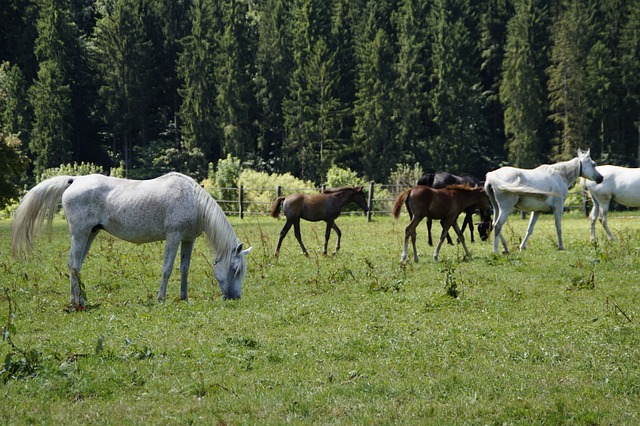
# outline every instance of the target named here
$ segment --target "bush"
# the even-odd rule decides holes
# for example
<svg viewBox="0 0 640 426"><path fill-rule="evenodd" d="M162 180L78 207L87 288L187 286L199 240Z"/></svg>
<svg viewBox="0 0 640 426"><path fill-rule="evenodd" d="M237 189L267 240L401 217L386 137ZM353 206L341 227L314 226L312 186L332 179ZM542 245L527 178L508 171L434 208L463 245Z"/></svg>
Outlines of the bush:
<svg viewBox="0 0 640 426"><path fill-rule="evenodd" d="M95 173L104 174L102 166L97 165L90 163L73 163L61 165L59 167L46 169L42 173L38 178L38 183L49 178L62 175L79 176L93 174Z"/></svg>
<svg viewBox="0 0 640 426"><path fill-rule="evenodd" d="M275 198L276 193L276 189L279 185L282 191L282 195L286 195L297 192L312 192L317 190L313 182L299 179L288 173L282 174L259 172L250 169L246 169L241 172L238 183L245 188L245 201L248 203L246 212L253 212L268 213L271 205Z"/></svg>
<svg viewBox="0 0 640 426"><path fill-rule="evenodd" d="M416 182L424 175L424 171L419 163L415 163L413 167L407 164L402 164L400 163L396 165L396 169L391 172L388 183L391 185L396 185L407 188L410 187L415 186Z"/></svg>
<svg viewBox="0 0 640 426"><path fill-rule="evenodd" d="M230 211L235 208L237 197L238 180L241 172L241 164L239 159L234 157L229 153L226 158L218 160L217 166L215 170L211 164L209 165L208 178L205 183L205 187L224 211Z"/></svg>
<svg viewBox="0 0 640 426"><path fill-rule="evenodd" d="M335 165L334 165L327 171L326 180L326 186L329 188L333 188L346 185L353 186L365 186L366 184L365 180L357 176L356 172L353 171L349 168L343 169Z"/></svg>

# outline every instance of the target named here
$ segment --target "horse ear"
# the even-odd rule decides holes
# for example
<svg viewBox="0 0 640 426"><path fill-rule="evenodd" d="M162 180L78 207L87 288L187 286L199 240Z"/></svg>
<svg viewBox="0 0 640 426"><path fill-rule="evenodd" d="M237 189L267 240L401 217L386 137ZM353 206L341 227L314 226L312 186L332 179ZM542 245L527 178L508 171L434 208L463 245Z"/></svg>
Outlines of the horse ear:
<svg viewBox="0 0 640 426"><path fill-rule="evenodd" d="M249 253L252 249L252 247L247 248L249 249L243 250L243 243L240 243L237 247L235 251L235 255L245 254L245 255Z"/></svg>

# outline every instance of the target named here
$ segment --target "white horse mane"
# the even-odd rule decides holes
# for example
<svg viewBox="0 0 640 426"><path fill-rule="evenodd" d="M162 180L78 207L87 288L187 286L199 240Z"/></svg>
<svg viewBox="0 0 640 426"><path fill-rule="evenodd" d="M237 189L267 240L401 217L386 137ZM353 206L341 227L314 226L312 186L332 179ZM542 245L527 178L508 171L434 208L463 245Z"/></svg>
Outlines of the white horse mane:
<svg viewBox="0 0 640 426"><path fill-rule="evenodd" d="M221 260L226 263L230 261L233 250L239 243L235 233L224 213L216 201L199 185L194 180L194 192L199 219L203 227L208 241L211 248Z"/></svg>
<svg viewBox="0 0 640 426"><path fill-rule="evenodd" d="M577 157L570 160L556 163L555 164L540 166L547 168L549 172L555 173L559 175L564 179L566 183L568 188L570 188L574 186L580 176L580 166L581 162L580 158Z"/></svg>

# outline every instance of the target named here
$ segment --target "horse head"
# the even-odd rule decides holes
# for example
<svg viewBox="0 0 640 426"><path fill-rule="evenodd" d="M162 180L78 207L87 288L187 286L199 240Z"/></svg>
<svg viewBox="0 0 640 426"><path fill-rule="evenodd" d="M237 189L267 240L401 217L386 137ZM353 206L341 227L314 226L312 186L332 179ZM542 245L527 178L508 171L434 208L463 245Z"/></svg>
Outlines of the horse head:
<svg viewBox="0 0 640 426"><path fill-rule="evenodd" d="M603 182L603 176L596 170L596 166L595 162L591 159L590 154L590 148L585 152L578 148L578 158L580 162L580 176L590 180L594 181L599 184Z"/></svg>
<svg viewBox="0 0 640 426"><path fill-rule="evenodd" d="M251 251L252 247L244 250L241 242L239 245L221 257L217 259L214 268L214 275L218 282L223 294L224 299L240 299L241 295L241 287L246 275L247 266L246 265L246 255Z"/></svg>
<svg viewBox="0 0 640 426"><path fill-rule="evenodd" d="M354 194L352 200L354 202L366 213L369 211L364 191L362 186L358 187L353 187Z"/></svg>

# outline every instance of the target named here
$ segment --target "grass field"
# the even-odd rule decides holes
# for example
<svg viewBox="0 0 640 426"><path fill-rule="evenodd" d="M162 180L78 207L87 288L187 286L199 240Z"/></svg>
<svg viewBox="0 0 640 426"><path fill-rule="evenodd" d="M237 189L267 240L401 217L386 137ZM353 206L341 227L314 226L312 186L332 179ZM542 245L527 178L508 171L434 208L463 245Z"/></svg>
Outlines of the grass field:
<svg viewBox="0 0 640 426"><path fill-rule="evenodd" d="M463 262L461 247L443 246L440 263L434 263L423 224L418 231L419 263L399 264L406 216L397 221L379 217L369 224L361 217L338 219L343 235L341 253L332 257L321 257L324 224L302 223L302 235L311 257L303 257L291 232L285 241L278 261L272 256L283 221L253 217L231 221L240 239L253 246L242 300L225 302L213 280L210 257L203 240L198 242L190 276L189 301L178 301L179 274L174 270L165 303L156 302L162 262L162 243L138 246L118 241L104 233L96 240L82 272L90 309L68 313L68 233L65 221L56 219L51 237L39 240L37 257L21 264L9 258L10 222L0 220L0 265L3 293L0 297L0 325L11 338L0 342L0 360L4 361L0 390L0 424L472 424L528 424L629 425L640 424L640 218L619 214L609 219L619 241L607 242L600 228L600 244L590 244L588 220L574 212L563 217L566 252L558 252L552 217L542 216L525 252L516 252L528 222L512 215L505 231L514 253L494 257L490 242L468 244L474 257Z"/></svg>

